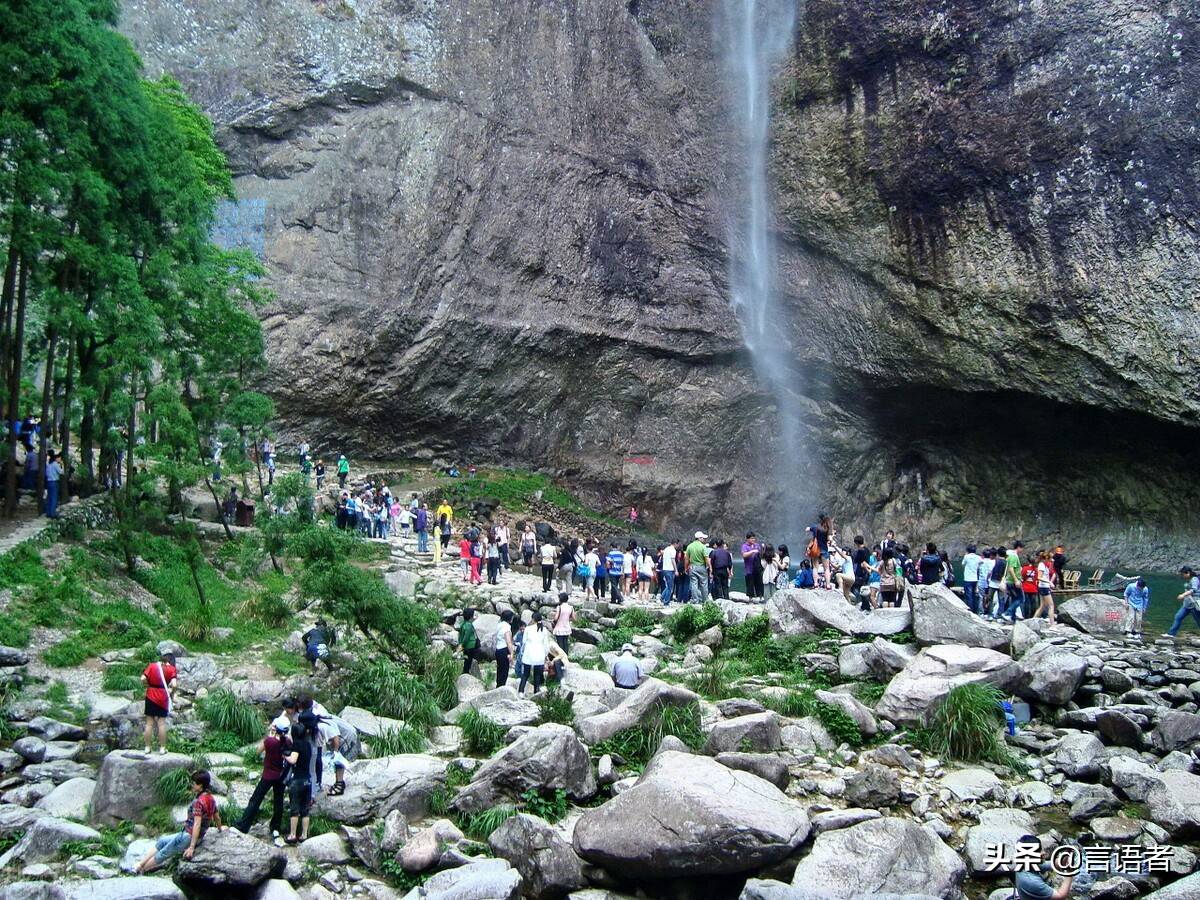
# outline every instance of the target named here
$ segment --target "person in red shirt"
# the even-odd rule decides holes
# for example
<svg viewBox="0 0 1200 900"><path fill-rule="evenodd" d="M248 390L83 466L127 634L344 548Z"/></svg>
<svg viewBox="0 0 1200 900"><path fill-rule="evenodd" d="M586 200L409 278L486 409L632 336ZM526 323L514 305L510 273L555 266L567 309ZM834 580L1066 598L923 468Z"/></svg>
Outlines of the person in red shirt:
<svg viewBox="0 0 1200 900"><path fill-rule="evenodd" d="M464 536L459 542L460 554L460 567L463 578L465 581L470 579L471 541Z"/></svg>
<svg viewBox="0 0 1200 900"><path fill-rule="evenodd" d="M291 752L291 743L289 737L290 721L285 715L281 715L269 726L267 734L257 746L257 751L263 755L263 770L261 779L256 786L241 818L233 827L246 834L257 819L260 807L268 791L272 792L272 813L270 828L277 845L282 846L281 832L283 812L285 755Z"/></svg>
<svg viewBox="0 0 1200 900"><path fill-rule="evenodd" d="M1033 610L1037 607L1038 587L1038 575L1035 559L1032 555L1027 558L1025 565L1020 568L1021 586L1023 597L1023 614L1025 618L1032 618ZM1015 610L1013 618L1015 619Z"/></svg>
<svg viewBox="0 0 1200 900"><path fill-rule="evenodd" d="M167 720L172 711L172 701L171 692L175 689L177 674L174 655L170 653L163 653L159 661L150 663L143 672L141 677L146 687L144 710L145 718L144 732L145 752L149 755L156 728L158 737L159 753L165 755L167 742Z"/></svg>
<svg viewBox="0 0 1200 900"><path fill-rule="evenodd" d="M135 874L145 874L163 866L172 858L181 854L188 860L192 859L196 847L210 826L214 825L220 830L225 830L221 823L219 811L211 791L211 774L204 769L191 773L191 789L195 798L189 808L183 831L160 837L155 846L137 865Z"/></svg>

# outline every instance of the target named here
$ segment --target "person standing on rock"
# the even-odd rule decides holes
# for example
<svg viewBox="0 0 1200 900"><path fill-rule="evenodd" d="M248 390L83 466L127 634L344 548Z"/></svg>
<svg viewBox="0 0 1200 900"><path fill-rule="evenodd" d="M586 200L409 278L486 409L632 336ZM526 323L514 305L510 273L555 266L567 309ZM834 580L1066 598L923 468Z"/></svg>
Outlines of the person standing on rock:
<svg viewBox="0 0 1200 900"><path fill-rule="evenodd" d="M1001 548L999 552L1004 553L1007 566L1005 576L1005 587L1008 597L1010 608L1016 600L1018 608L1023 598L1021 587L1020 575L1021 561L1020 556L1024 546L1022 541L1013 541L1012 549L1005 551Z"/></svg>
<svg viewBox="0 0 1200 900"><path fill-rule="evenodd" d="M979 614L979 602L978 583L980 558L975 544L969 544L966 548L966 552L962 560L964 598L964 602L973 613Z"/></svg>
<svg viewBox="0 0 1200 900"><path fill-rule="evenodd" d="M487 576L488 584L497 585L502 562L496 529L492 529L485 550L486 556Z"/></svg>
<svg viewBox="0 0 1200 900"><path fill-rule="evenodd" d="M559 602L555 612L552 629L555 640L559 647L565 652L569 652L571 638L573 631L572 624L574 617L574 610L569 601L569 594L561 591L558 596Z"/></svg>
<svg viewBox="0 0 1200 900"><path fill-rule="evenodd" d="M512 622L515 616L511 610L504 610L500 615L500 622L496 631L494 647L496 663L496 687L503 687L507 682L511 663L516 657L512 628Z"/></svg>
<svg viewBox="0 0 1200 900"><path fill-rule="evenodd" d="M677 549L674 542L668 542L661 550L661 576L660 580L661 594L661 600L664 606L669 606L673 598L675 588L676 558Z"/></svg>
<svg viewBox="0 0 1200 900"><path fill-rule="evenodd" d="M136 865L135 874L143 875L162 867L171 859L181 854L185 860L191 860L200 841L211 826L215 826L220 832L227 829L221 822L219 810L211 791L211 776L208 771L200 770L190 774L190 787L194 797L189 807L183 831L161 837L156 842L155 847Z"/></svg>
<svg viewBox="0 0 1200 900"><path fill-rule="evenodd" d="M521 541L521 550L523 563L525 567L532 569L534 557L537 553L537 536L532 524L527 522L523 531Z"/></svg>
<svg viewBox="0 0 1200 900"><path fill-rule="evenodd" d="M563 544L558 557L557 580L557 589L560 593L564 592L568 593L572 590L575 568L575 549L578 543L573 540Z"/></svg>
<svg viewBox="0 0 1200 900"><path fill-rule="evenodd" d="M494 537L499 553L500 563L505 573L511 569L510 546L510 530L507 522L502 520L494 529Z"/></svg>
<svg viewBox="0 0 1200 900"><path fill-rule="evenodd" d="M442 554L447 550L452 536L452 518L448 515L443 513L438 516L439 542Z"/></svg>
<svg viewBox="0 0 1200 900"><path fill-rule="evenodd" d="M350 470L350 466L345 454L340 454L338 460L336 470L340 489L345 489Z"/></svg>
<svg viewBox="0 0 1200 900"><path fill-rule="evenodd" d="M309 812L311 808L313 793L313 782L312 773L314 757L319 751L314 742L315 734L304 721L297 720L291 730L291 751L284 757L291 767L291 780L288 785L290 821L289 833L285 841L289 846L307 841L310 822Z"/></svg>
<svg viewBox="0 0 1200 900"><path fill-rule="evenodd" d="M1190 615L1200 628L1200 578L1191 566L1185 566L1180 569L1180 573L1187 579L1184 591L1177 597L1181 605L1167 634L1173 638L1176 637L1185 620Z"/></svg>
<svg viewBox="0 0 1200 900"><path fill-rule="evenodd" d="M165 754L167 750L167 731L168 719L172 713L172 692L176 686L177 673L174 654L166 652L161 654L160 660L147 665L141 676L142 681L146 686L144 709L145 718L144 731L145 754L150 754L154 735L157 730L159 754Z"/></svg>
<svg viewBox="0 0 1200 900"><path fill-rule="evenodd" d="M435 515L439 523L444 515L446 520L452 525L454 512L452 507L447 500L443 500L436 509Z"/></svg>
<svg viewBox="0 0 1200 900"><path fill-rule="evenodd" d="M521 653L522 671L517 694L523 694L527 683L531 678L533 683L533 692L536 696L542 686L547 658L559 659L563 664L569 663L568 657L555 642L551 642L549 633L545 628L541 614L535 611L530 625L526 627Z"/></svg>
<svg viewBox="0 0 1200 900"><path fill-rule="evenodd" d="M761 554L762 582L763 597L765 601L769 601L776 591L776 584L779 572L775 548L768 542L763 546Z"/></svg>
<svg viewBox="0 0 1200 900"><path fill-rule="evenodd" d="M595 588L598 577L603 578L601 571L601 560L593 542L589 540L584 558L583 568L585 581L585 597L595 599L597 595Z"/></svg>
<svg viewBox="0 0 1200 900"><path fill-rule="evenodd" d="M44 513L47 518L54 519L58 518L57 512L60 494L60 486L63 473L63 468L56 453L52 451L49 454L45 471L45 488L46 494L45 498Z"/></svg>
<svg viewBox="0 0 1200 900"><path fill-rule="evenodd" d="M624 603L620 585L622 569L624 562L624 554L619 550L617 542L610 542L610 548L606 560L606 567L608 574L608 584L612 602L618 604Z"/></svg>
<svg viewBox="0 0 1200 900"><path fill-rule="evenodd" d="M429 551L428 542L428 534L430 521L429 512L425 503L421 503L415 514L414 520L414 524L417 535L418 545L417 549L419 553L425 553Z"/></svg>
<svg viewBox="0 0 1200 900"><path fill-rule="evenodd" d="M713 599L729 599L729 595L733 562L733 555L728 549L725 540L719 539L710 553L713 577ZM780 550L786 552L786 548L781 546Z"/></svg>
<svg viewBox="0 0 1200 900"><path fill-rule="evenodd" d="M900 607L899 599L903 590L903 581L902 570L897 564L892 547L888 547L881 550L881 559L879 565L879 594L881 607Z"/></svg>
<svg viewBox="0 0 1200 900"><path fill-rule="evenodd" d="M469 540L469 554L470 584L477 585L482 583L481 571L486 551L486 537L476 529L473 538Z"/></svg>
<svg viewBox="0 0 1200 900"><path fill-rule="evenodd" d="M542 583L542 593L549 593L553 582L556 561L558 557L558 549L548 539L540 548Z"/></svg>
<svg viewBox="0 0 1200 900"><path fill-rule="evenodd" d="M475 609L467 607L463 611L462 616L463 620L458 629L458 641L463 654L464 661L463 668L463 674L470 674L471 668L478 654L479 642L473 621L475 614Z"/></svg>
<svg viewBox="0 0 1200 900"><path fill-rule="evenodd" d="M636 587L633 583L636 560L637 545L635 541L629 540L622 558L621 576L621 589L623 596L633 594Z"/></svg>
<svg viewBox="0 0 1200 900"><path fill-rule="evenodd" d="M764 585L761 561L761 547L754 533L750 531L746 537L741 549L743 561L747 596L752 599L763 597Z"/></svg>
<svg viewBox="0 0 1200 900"><path fill-rule="evenodd" d="M691 594L691 602L706 602L709 598L709 582L711 578L711 564L706 543L707 535L700 530L694 533L694 539L685 550L685 557Z"/></svg>
<svg viewBox="0 0 1200 900"><path fill-rule="evenodd" d="M1150 590L1142 576L1135 581L1128 584L1124 592L1124 598L1130 610L1131 616L1130 625L1126 632L1127 636L1139 638L1142 634L1143 617L1150 601Z"/></svg>
<svg viewBox="0 0 1200 900"><path fill-rule="evenodd" d="M656 571L656 566L651 548L647 546L642 546L638 553L636 565L639 599L643 602L649 602L652 582Z"/></svg>
<svg viewBox="0 0 1200 900"><path fill-rule="evenodd" d="M284 777L284 756L291 751L289 735L291 724L287 716L281 715L270 724L266 736L256 745L257 752L263 756L263 768L262 775L241 817L233 827L244 833L248 833L258 817L260 807L268 792L272 792L272 814L270 822L270 831L277 844L282 844L281 835L283 816L283 802L285 790Z"/></svg>
<svg viewBox="0 0 1200 900"><path fill-rule="evenodd" d="M1047 551L1042 551L1037 567L1037 585L1040 602L1037 610L1032 618L1039 618L1045 609L1050 626L1056 625L1056 610L1053 596L1054 576L1051 554Z"/></svg>

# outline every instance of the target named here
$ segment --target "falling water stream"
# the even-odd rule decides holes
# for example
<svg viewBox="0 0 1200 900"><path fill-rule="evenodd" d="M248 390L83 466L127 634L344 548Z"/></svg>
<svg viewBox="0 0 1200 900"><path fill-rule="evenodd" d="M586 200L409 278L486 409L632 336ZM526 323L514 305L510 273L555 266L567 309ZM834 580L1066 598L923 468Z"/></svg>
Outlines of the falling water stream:
<svg viewBox="0 0 1200 900"><path fill-rule="evenodd" d="M779 536L798 542L812 491L805 481L804 464L808 454L805 444L798 368L792 365L794 355L777 305L776 258L768 175L772 72L790 47L796 20L796 0L723 0L722 27L733 122L739 153L735 156L745 167L738 182L741 191L732 220L730 242L732 302L741 322L744 340L761 383L774 399L774 421L763 424L763 443L775 449L764 478L769 478L776 492L771 524Z"/></svg>

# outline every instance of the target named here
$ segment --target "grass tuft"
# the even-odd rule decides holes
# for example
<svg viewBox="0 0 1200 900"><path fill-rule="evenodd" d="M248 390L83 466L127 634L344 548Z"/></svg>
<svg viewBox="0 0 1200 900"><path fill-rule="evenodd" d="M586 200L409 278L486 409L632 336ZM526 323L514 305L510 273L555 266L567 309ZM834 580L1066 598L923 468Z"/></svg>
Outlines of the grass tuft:
<svg viewBox="0 0 1200 900"><path fill-rule="evenodd" d="M373 757L380 757L404 754L421 753L425 748L427 743L425 737L418 731L406 725L387 729L375 737L367 739Z"/></svg>
<svg viewBox="0 0 1200 900"><path fill-rule="evenodd" d="M917 746L944 759L953 759L968 762L988 761L1016 768L1021 767L1003 741L1002 734L1004 720L1001 705L1004 696L995 688L984 684L965 684L953 688L937 707L928 728L911 730L910 738Z"/></svg>
<svg viewBox="0 0 1200 900"><path fill-rule="evenodd" d="M197 703L200 718L218 731L227 732L236 736L244 742L256 740L263 734L263 723L256 709L249 703L239 698L227 689L222 688L213 691Z"/></svg>
<svg viewBox="0 0 1200 900"><path fill-rule="evenodd" d="M504 745L504 740L507 729L484 716L473 708L466 710L457 723L462 731L464 742L469 752L479 755L490 755Z"/></svg>
<svg viewBox="0 0 1200 900"><path fill-rule="evenodd" d="M685 706L667 706L659 709L640 724L621 731L592 748L593 755L599 756L607 753L618 757L634 768L642 768L657 751L664 737L668 735L674 735L683 741L690 749L699 750L705 741L700 726L701 718L698 703Z"/></svg>

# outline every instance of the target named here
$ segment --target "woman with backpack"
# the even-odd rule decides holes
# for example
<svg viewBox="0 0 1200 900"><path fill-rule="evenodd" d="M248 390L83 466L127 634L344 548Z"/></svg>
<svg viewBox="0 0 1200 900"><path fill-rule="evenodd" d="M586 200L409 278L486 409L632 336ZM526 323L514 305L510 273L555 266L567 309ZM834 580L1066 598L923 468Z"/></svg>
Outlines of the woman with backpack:
<svg viewBox="0 0 1200 900"><path fill-rule="evenodd" d="M761 574L763 599L769 601L774 594L777 588L776 582L779 574L779 568L775 548L769 543L763 546L761 553Z"/></svg>
<svg viewBox="0 0 1200 900"><path fill-rule="evenodd" d="M556 642L551 641L549 631L545 628L541 614L534 612L530 625L525 630L521 653L522 671L517 694L523 694L527 683L532 678L534 695L538 693L542 686L547 659L560 659L564 664L570 661Z"/></svg>
<svg viewBox="0 0 1200 900"><path fill-rule="evenodd" d="M532 568L534 557L537 551L537 537L535 532L531 523L526 523L521 540L521 549L523 564L528 568Z"/></svg>

